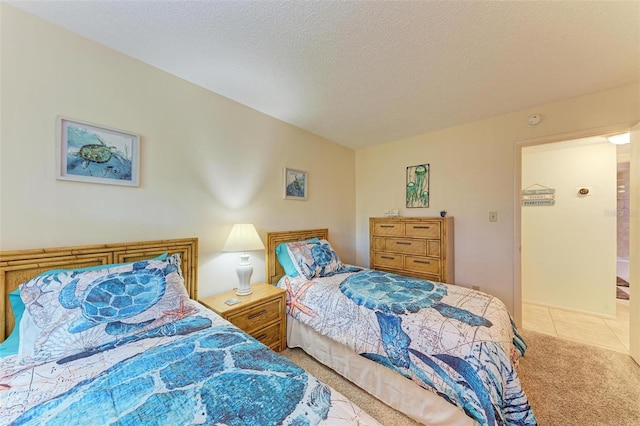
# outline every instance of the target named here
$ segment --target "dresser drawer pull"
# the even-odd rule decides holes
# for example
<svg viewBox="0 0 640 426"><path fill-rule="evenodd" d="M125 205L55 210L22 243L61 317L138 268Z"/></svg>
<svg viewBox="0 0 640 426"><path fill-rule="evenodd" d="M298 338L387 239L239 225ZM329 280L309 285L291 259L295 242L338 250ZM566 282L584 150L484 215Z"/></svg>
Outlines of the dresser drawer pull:
<svg viewBox="0 0 640 426"><path fill-rule="evenodd" d="M255 337L257 340L261 341L267 337L268 335L265 333Z"/></svg>
<svg viewBox="0 0 640 426"><path fill-rule="evenodd" d="M414 226L415 229L430 229L430 226Z"/></svg>
<svg viewBox="0 0 640 426"><path fill-rule="evenodd" d="M386 256L381 256L381 258L390 260L394 260L395 258L396 257Z"/></svg>
<svg viewBox="0 0 640 426"><path fill-rule="evenodd" d="M252 314L248 316L248 319L252 319L258 317L267 313L267 310L262 310L262 311Z"/></svg>
<svg viewBox="0 0 640 426"><path fill-rule="evenodd" d="M428 261L426 261L414 260L414 263L424 264L428 264L427 265L431 263Z"/></svg>
<svg viewBox="0 0 640 426"><path fill-rule="evenodd" d="M395 243L398 245L404 245L409 246L413 244L410 242L402 242L400 241Z"/></svg>
<svg viewBox="0 0 640 426"><path fill-rule="evenodd" d="M392 225L380 225L381 228L393 228L396 226Z"/></svg>

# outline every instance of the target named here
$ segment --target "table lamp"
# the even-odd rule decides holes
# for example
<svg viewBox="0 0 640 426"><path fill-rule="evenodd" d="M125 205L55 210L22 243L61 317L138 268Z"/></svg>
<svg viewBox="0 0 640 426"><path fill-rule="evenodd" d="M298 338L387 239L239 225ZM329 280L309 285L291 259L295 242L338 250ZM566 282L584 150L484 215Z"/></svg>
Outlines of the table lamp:
<svg viewBox="0 0 640 426"><path fill-rule="evenodd" d="M240 261L236 268L239 282L237 287L236 294L241 296L251 294L252 290L250 283L250 279L253 271L253 267L249 260L249 255L245 252L249 251L264 250L265 248L255 228L252 224L234 224L223 248L223 252L241 252L240 257Z"/></svg>

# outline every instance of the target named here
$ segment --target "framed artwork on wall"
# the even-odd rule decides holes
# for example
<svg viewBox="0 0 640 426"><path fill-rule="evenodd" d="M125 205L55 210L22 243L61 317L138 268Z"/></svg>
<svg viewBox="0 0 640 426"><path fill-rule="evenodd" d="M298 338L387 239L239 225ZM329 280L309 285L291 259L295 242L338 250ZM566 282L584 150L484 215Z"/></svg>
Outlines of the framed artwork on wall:
<svg viewBox="0 0 640 426"><path fill-rule="evenodd" d="M64 180L117 185L134 186L139 186L140 142L140 138L137 134L59 116L57 120L57 179Z"/></svg>
<svg viewBox="0 0 640 426"><path fill-rule="evenodd" d="M283 190L284 194L282 198L296 200L307 200L308 182L308 172L285 167L283 177Z"/></svg>
<svg viewBox="0 0 640 426"><path fill-rule="evenodd" d="M420 165L406 167L406 208L429 208L429 184L430 164L422 164Z"/></svg>

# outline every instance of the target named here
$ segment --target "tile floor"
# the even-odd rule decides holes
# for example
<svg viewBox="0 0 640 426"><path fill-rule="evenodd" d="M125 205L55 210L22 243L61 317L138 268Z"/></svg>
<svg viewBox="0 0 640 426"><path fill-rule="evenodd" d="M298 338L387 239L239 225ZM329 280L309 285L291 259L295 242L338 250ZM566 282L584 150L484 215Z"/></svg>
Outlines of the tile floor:
<svg viewBox="0 0 640 426"><path fill-rule="evenodd" d="M582 343L597 346L624 353L629 353L629 301L617 299L616 319L607 319L585 314L523 303L523 328L534 331Z"/></svg>

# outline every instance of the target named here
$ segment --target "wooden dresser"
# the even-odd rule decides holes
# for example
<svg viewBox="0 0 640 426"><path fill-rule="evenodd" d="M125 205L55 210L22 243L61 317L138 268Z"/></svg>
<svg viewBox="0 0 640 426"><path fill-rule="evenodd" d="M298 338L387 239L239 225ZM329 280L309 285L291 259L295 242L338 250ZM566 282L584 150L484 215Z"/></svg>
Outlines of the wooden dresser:
<svg viewBox="0 0 640 426"><path fill-rule="evenodd" d="M406 275L438 282L454 283L454 240L453 217L372 217L370 221L370 269L383 271Z"/></svg>

